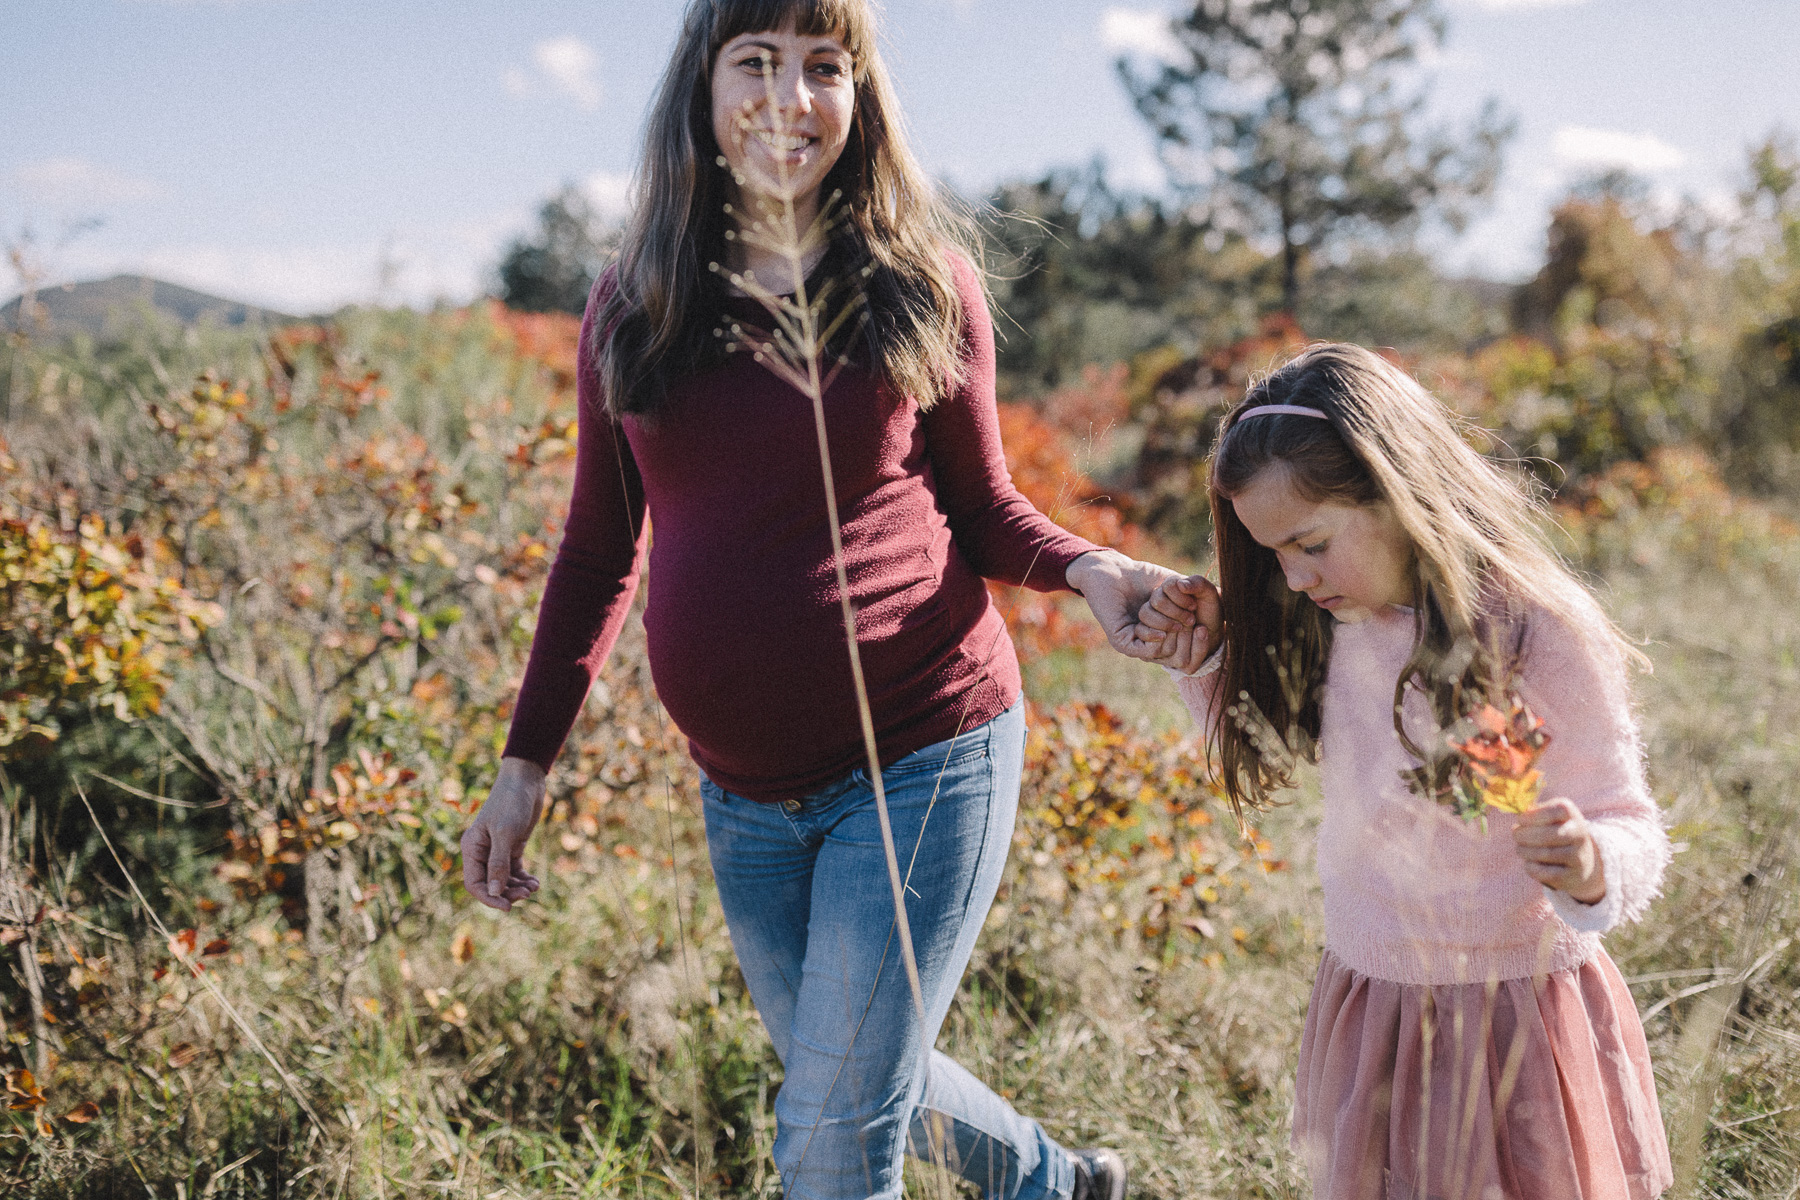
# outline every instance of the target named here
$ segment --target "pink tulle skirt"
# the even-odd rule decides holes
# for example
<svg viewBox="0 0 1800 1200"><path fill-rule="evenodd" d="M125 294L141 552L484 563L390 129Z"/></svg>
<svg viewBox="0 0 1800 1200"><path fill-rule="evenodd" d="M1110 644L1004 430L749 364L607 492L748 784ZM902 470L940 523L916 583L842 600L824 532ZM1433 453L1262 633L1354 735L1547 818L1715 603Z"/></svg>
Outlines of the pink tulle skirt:
<svg viewBox="0 0 1800 1200"><path fill-rule="evenodd" d="M1316 1200L1650 1200L1669 1186L1673 1176L1645 1039L1633 999L1616 967L1603 952L1578 967L1544 976L1464 985L1405 985L1357 974L1327 950L1312 994L1300 1051L1293 1142L1310 1167Z"/></svg>

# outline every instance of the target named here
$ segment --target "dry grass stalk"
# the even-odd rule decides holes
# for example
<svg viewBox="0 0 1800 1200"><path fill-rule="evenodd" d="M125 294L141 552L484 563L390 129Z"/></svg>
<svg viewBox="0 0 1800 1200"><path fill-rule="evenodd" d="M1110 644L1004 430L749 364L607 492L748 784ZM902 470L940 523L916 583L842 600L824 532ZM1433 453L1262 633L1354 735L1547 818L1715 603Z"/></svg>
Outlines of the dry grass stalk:
<svg viewBox="0 0 1800 1200"><path fill-rule="evenodd" d="M902 874L888 809L878 745L858 641L855 608L851 600L823 397L849 359L846 354L831 355L829 348L851 322L851 337L866 318L865 299L854 281L829 280L812 293L807 286L807 262L823 255L831 237L841 193L832 193L806 228L799 226L796 192L784 159L778 162L774 201L751 190L742 174L734 176L742 196L761 213L747 214L727 210L739 223L727 236L780 259L793 290L785 295L774 291L748 271L729 273L731 285L756 299L770 315L774 325L767 332L732 323L732 345L746 345L760 363L807 398L812 407L832 551L861 730L895 914L895 931L914 1008L922 1025L928 1018L905 902L907 880ZM763 67L765 93L777 140L787 137L787 122L776 96L773 64L765 60ZM942 1132L931 1147L941 1186L949 1189ZM739 117L740 137L753 137L747 118ZM810 1136L798 1162L803 1165L812 1142ZM920 1054L928 1058L932 1046L925 1044Z"/></svg>
<svg viewBox="0 0 1800 1200"><path fill-rule="evenodd" d="M925 1008L904 901L904 888L887 808L878 747L856 632L856 614L850 596L823 399L827 389L848 360L840 355L827 364L828 346L847 321L863 321L863 297L855 292L832 315L826 310L840 284L835 280L808 294L806 260L822 250L829 240L837 193L821 205L819 215L804 230L799 226L794 192L785 162L778 164L778 193L773 204L760 198L749 201L763 210L761 216L735 232L738 239L782 259L793 287L790 294L778 294L747 272L731 272L731 285L760 301L775 322L768 333L734 324L733 334L751 348L755 359L806 397L812 405L833 555L862 734L882 836L903 959L915 1005L923 1018ZM778 140L788 133L775 96L773 67L765 62L763 77ZM739 119L743 136L750 137L748 121ZM738 175L740 188L748 181Z"/></svg>

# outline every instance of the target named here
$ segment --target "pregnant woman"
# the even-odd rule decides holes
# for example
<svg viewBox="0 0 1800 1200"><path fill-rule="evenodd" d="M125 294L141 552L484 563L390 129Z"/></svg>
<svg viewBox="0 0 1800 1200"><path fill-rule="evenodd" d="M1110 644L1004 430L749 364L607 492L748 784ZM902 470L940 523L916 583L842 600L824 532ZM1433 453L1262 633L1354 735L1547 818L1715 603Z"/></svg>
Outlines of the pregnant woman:
<svg viewBox="0 0 1800 1200"><path fill-rule="evenodd" d="M597 282L582 328L578 457L573 496L497 781L463 840L466 884L480 901L505 911L538 888L520 854L544 806L545 776L630 609L650 513L646 631L655 686L699 766L711 863L736 955L783 1068L774 1154L788 1197L900 1197L905 1152L945 1162L992 1197L1124 1197L1125 1165L1111 1150L1068 1151L933 1046L994 896L1013 829L1022 769L1024 728L1018 660L982 579L1083 593L1117 650L1150 660L1162 649L1134 638L1137 608L1171 572L1097 547L1056 527L1016 491L1005 467L995 411L993 334L971 232L938 199L907 151L866 0L693 0L649 117L635 209L618 264ZM864 297L863 319L842 325L829 360L847 360L823 395L844 563L894 846L905 879L906 925L898 923L849 654L812 401L742 348L769 311L745 290L787 293L850 279ZM784 223L789 205L801 236L784 256L763 234ZM920 991L915 997L899 938L909 929Z"/></svg>

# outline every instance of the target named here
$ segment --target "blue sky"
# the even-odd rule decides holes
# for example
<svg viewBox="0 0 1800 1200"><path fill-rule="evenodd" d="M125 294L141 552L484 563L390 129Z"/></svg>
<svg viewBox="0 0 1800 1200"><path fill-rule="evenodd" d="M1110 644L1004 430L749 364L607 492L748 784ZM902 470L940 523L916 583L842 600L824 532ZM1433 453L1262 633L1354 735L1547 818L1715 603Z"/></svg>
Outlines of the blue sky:
<svg viewBox="0 0 1800 1200"><path fill-rule="evenodd" d="M506 239L529 228L536 203L566 179L613 204L632 166L643 110L677 28L678 0L472 3L459 0L0 0L0 238L34 230L37 254L57 281L135 270L296 312L351 302L462 299L481 291ZM1669 203L1683 194L1724 206L1738 185L1747 145L1778 124L1800 132L1800 4L1792 0L1450 0L1451 37L1431 65L1435 114L1461 121L1491 94L1521 120L1501 190L1487 218L1439 251L1450 265L1508 278L1529 274L1541 254L1546 210L1573 178L1610 163L1637 167ZM968 191L1105 155L1116 178L1148 188L1161 180L1153 151L1112 70L1120 52L1154 53L1154 18L1178 12L1176 0L886 0L887 48L920 156L929 169ZM103 223L63 243L71 224L97 216Z"/></svg>

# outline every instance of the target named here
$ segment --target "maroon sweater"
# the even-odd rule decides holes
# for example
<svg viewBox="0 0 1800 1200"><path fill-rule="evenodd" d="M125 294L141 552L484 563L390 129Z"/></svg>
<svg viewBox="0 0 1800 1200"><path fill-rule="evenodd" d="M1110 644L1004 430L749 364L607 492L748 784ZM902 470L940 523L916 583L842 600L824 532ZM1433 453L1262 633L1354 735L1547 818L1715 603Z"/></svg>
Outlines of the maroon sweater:
<svg viewBox="0 0 1800 1200"><path fill-rule="evenodd" d="M552 568L505 752L549 768L624 623L637 585L646 501L653 524L644 622L654 685L700 768L723 789L765 802L799 798L839 778L865 761L836 580L811 403L744 353L680 383L654 420L606 418L591 363L579 373L580 420L574 489L563 540ZM966 383L927 412L862 371L843 370L825 396L827 426L859 645L883 764L987 721L1007 710L1022 688L1016 655L982 577L1049 591L1065 587L1066 565L1095 546L1055 526L1016 490L1005 465L995 409L993 330L974 269L959 258L954 265L965 313ZM733 316L762 325L768 318L753 299L733 300ZM591 297L580 345L587 347L596 303Z"/></svg>

